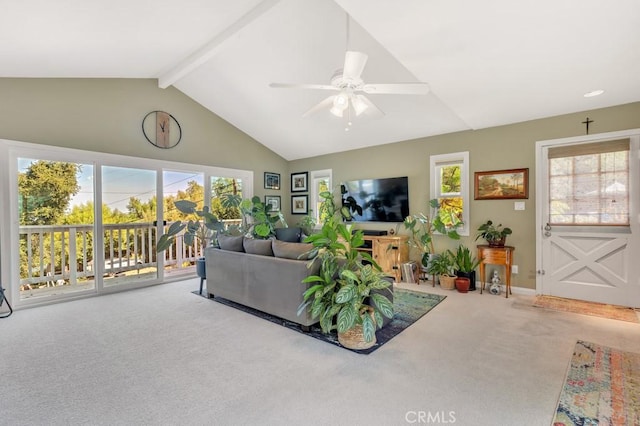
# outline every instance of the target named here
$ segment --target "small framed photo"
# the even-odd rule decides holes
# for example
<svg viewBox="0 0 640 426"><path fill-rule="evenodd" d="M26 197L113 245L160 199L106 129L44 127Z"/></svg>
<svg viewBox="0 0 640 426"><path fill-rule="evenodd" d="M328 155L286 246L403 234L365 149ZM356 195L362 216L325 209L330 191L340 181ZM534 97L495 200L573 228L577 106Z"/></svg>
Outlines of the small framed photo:
<svg viewBox="0 0 640 426"><path fill-rule="evenodd" d="M299 173L291 173L291 192L308 192L308 172L301 172Z"/></svg>
<svg viewBox="0 0 640 426"><path fill-rule="evenodd" d="M281 197L279 196L269 195L265 195L265 204L271 206L271 210L269 211L275 212L279 212L281 208Z"/></svg>
<svg viewBox="0 0 640 426"><path fill-rule="evenodd" d="M308 214L308 195L292 195L291 198L291 214Z"/></svg>
<svg viewBox="0 0 640 426"><path fill-rule="evenodd" d="M276 173L268 172L264 172L264 189L280 190L280 174Z"/></svg>
<svg viewBox="0 0 640 426"><path fill-rule="evenodd" d="M475 172L475 200L481 200L510 199L528 199L528 167L521 169L512 169L492 171Z"/></svg>

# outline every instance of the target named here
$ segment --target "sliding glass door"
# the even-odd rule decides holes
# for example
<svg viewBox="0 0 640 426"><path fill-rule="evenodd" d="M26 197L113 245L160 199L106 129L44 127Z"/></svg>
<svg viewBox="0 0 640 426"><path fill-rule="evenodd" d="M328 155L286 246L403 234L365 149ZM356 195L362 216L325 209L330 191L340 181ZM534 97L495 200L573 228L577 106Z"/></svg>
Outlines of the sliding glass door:
<svg viewBox="0 0 640 426"><path fill-rule="evenodd" d="M19 249L18 263L20 299L48 298L77 293L95 291L94 258L94 212L93 165L72 162L54 161L32 158L17 158L17 204L19 223L18 233Z"/></svg>
<svg viewBox="0 0 640 426"><path fill-rule="evenodd" d="M102 166L101 182L102 186L102 231L103 243L101 247L104 259L102 275L105 287L129 284L136 282L154 280L158 279L158 271L155 252L157 209L157 195L156 170L110 166Z"/></svg>
<svg viewBox="0 0 640 426"><path fill-rule="evenodd" d="M54 300L139 287L172 279L179 275L194 275L196 258L203 256L202 246L185 245L181 237L171 249L159 254L155 251L159 236L173 221L195 219L194 215L184 215L175 209L175 201L183 199L195 202L199 208L209 205L216 209L214 213L232 225L240 222L238 211L221 206L221 197L225 194L248 197L252 195L253 172L153 160L0 140L0 175L8 191L0 193L9 207L0 213L1 228L11 230L1 235L3 283L12 283L7 293L15 306L39 304Z"/></svg>

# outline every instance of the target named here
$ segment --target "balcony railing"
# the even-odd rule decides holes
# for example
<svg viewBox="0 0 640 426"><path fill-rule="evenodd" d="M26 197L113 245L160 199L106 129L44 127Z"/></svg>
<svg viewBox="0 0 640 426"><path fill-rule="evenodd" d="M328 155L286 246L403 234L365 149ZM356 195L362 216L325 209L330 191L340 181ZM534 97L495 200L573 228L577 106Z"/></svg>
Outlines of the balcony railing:
<svg viewBox="0 0 640 426"><path fill-rule="evenodd" d="M117 276L132 271L139 272L157 267L156 243L157 239L156 227L151 223L125 223L102 225L104 262L99 272L94 257L95 234L93 225L20 226L19 230L20 252L20 281L21 289L30 289L63 285L75 286L94 280L96 274L100 273L105 277ZM164 252L164 260L165 270L178 271L191 271L196 259L204 255L199 245L189 246L184 244L180 234L175 243ZM241 220L224 220L226 226L239 224Z"/></svg>

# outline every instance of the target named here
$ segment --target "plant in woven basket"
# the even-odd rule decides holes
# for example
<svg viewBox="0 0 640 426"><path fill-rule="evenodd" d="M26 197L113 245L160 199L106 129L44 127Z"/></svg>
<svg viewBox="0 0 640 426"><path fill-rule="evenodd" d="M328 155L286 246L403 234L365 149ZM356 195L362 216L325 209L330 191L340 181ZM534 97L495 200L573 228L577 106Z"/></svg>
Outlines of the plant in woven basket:
<svg viewBox="0 0 640 426"><path fill-rule="evenodd" d="M333 330L343 333L360 326L366 342L374 341L376 327L382 327L384 317L393 318L393 305L383 292L388 291L391 284L385 277L379 266L368 253L361 253L356 249L364 244L364 236L362 230L352 231L351 227L343 223L344 215L350 214L348 209L333 209L331 216L325 218L321 231L308 237L305 241L313 244L312 252L317 255L312 261L322 261L318 274L307 277L303 282L314 284L303 294L304 300L299 309L298 315L310 306L312 318L318 318L324 333L329 333ZM332 197L328 192L323 198Z"/></svg>

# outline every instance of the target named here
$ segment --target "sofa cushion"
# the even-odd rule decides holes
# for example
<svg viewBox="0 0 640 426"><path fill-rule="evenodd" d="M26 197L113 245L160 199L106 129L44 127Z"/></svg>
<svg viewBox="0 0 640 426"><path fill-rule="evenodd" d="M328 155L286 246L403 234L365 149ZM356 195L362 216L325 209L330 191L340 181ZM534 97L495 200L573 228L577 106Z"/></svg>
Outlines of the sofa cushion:
<svg viewBox="0 0 640 426"><path fill-rule="evenodd" d="M275 257L299 260L300 259L306 260L310 258L309 256L299 257L303 254L307 252L313 248L313 244L308 243L288 242L277 240L272 240L272 249Z"/></svg>
<svg viewBox="0 0 640 426"><path fill-rule="evenodd" d="M272 241L268 239L261 239L247 238L245 237L243 241L243 245L245 253L267 256L274 256L272 248Z"/></svg>
<svg viewBox="0 0 640 426"><path fill-rule="evenodd" d="M244 250L243 245L243 241L244 237L242 235L238 236L232 236L221 234L219 234L217 238L218 239L218 243L221 249L230 251L243 252Z"/></svg>
<svg viewBox="0 0 640 426"><path fill-rule="evenodd" d="M275 231L277 240L288 242L301 242L301 238L302 232L301 228L297 227L290 227L286 228L276 228Z"/></svg>

